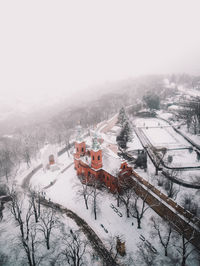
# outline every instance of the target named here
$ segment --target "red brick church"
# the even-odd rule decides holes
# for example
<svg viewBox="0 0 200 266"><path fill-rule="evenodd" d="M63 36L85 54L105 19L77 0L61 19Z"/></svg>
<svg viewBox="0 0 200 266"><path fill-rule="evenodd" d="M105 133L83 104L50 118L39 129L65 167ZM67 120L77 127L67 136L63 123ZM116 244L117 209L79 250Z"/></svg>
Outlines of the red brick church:
<svg viewBox="0 0 200 266"><path fill-rule="evenodd" d="M94 177L102 182L106 187L110 189L110 191L114 193L119 189L118 184L118 178L123 177L123 178L128 177L132 174L132 168L128 166L127 162L123 160L123 161L117 156L113 157L109 155L109 153L104 152L101 147L100 142L97 138L96 133L92 139L92 144L90 148L81 137L81 128L79 125L78 129L78 133L77 138L75 144L74 161L74 165L78 176L84 177L89 182L90 176L94 176Z"/></svg>

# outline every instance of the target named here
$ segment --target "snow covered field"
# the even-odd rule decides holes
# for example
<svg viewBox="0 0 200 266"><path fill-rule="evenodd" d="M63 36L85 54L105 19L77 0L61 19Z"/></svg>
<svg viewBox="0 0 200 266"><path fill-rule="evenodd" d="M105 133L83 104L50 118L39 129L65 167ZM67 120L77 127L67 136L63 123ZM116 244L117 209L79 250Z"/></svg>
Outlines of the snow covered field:
<svg viewBox="0 0 200 266"><path fill-rule="evenodd" d="M142 132L145 134L153 146L158 147L159 147L174 148L189 147L190 145L181 135L177 134L171 126L166 122L162 120L155 118L150 118L146 119L142 118L140 119L136 119L134 122L135 126L141 128Z"/></svg>
<svg viewBox="0 0 200 266"><path fill-rule="evenodd" d="M200 165L199 158L196 152L190 149L191 144L188 142L180 135L166 122L162 120L156 118L152 118L144 119L146 118L135 119L134 123L136 127L139 127L152 145L157 148L161 148L163 147L167 148L167 152L164 158L165 164L170 167L199 167ZM172 157L172 162L168 162L168 156Z"/></svg>

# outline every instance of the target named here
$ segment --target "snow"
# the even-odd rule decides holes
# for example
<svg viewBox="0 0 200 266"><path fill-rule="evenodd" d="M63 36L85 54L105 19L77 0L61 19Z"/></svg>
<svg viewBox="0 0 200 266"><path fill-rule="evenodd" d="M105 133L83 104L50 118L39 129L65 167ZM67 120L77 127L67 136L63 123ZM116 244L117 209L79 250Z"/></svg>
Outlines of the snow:
<svg viewBox="0 0 200 266"><path fill-rule="evenodd" d="M40 169L34 176L31 183L33 187L37 186L39 188L45 187L49 185L51 185L51 183L58 180L58 178L60 178L61 173L65 168L67 166L71 164L72 162L72 158L67 155L65 152L64 154L59 157L59 163L60 169L58 169L54 171Z"/></svg>
<svg viewBox="0 0 200 266"><path fill-rule="evenodd" d="M150 232L151 227L149 224L149 220L151 216L156 214L150 209L142 221L143 229L137 230L136 220L126 218L125 211L123 207L118 208L123 215L121 218L110 206L111 202L116 207L116 202L112 194L111 194L106 191L102 191L99 197L99 208L100 212L98 215L98 219L95 221L90 209L86 210L83 198L78 197L78 191L80 188L80 182L76 175L76 171L71 166L64 174L60 174L59 178L55 184L50 188L45 190L47 199L48 197L51 201L56 202L70 209L76 213L87 222L98 235L102 239L106 242L110 236L123 235L126 242L127 251L130 252L137 249L136 245L140 241L139 237L141 233L142 234L153 243L154 246L157 247L157 243L150 239L149 230ZM39 179L33 176L32 183L34 185L36 185ZM48 179L48 175L44 176L41 172L41 179ZM102 223L108 231L107 234L101 226ZM134 226L132 226L132 222L134 222Z"/></svg>
<svg viewBox="0 0 200 266"><path fill-rule="evenodd" d="M113 195L107 191L99 191L98 200L98 207L99 211L97 220L95 220L92 211L91 202L89 202L89 210L85 209L84 199L77 195L81 185L73 165L73 158L64 153L59 159L59 163L60 169L53 172L48 170L44 171L43 169L39 170L31 179L31 186L41 190L45 191L47 198L64 206L70 209L76 213L88 223L101 239L106 244L111 236L122 236L126 243L127 252L137 251L137 244L141 242L140 233L159 251L159 256L164 259L161 254L162 252L159 242L156 238L152 238L151 234L152 228L150 220L152 216L159 217L151 208L146 212L142 222L142 229L137 229L137 224L136 219L130 218L126 218L125 208L122 206L116 208L123 214L122 218L109 206L112 204L116 207L116 201ZM140 128L154 146L163 146L170 148L167 152L166 159L169 154L173 156L172 166L191 164L196 165L197 163L195 152L190 153L187 149L183 150L173 150L171 149L189 146L188 142L176 133L168 123L162 120L154 118L148 119L140 119L135 120L135 125ZM107 172L112 172L120 167L122 162L112 148L116 146L116 137L119 127L113 124L113 127L109 126L109 121L98 124L98 133L105 139L102 145L103 151L103 167ZM155 169L148 158L148 166L146 174L142 169L135 169L136 172L156 186L158 185L154 175ZM177 202L180 203L184 193L188 192L199 198L199 194L195 190L181 187L177 197ZM133 141L128 143L128 150L142 148L142 146L138 138L134 136ZM32 168L25 171L21 170L18 180L21 181ZM65 217L65 221L71 226L76 228L73 221ZM87 137L86 142L87 146L91 146L91 138ZM184 171L182 178L188 179L189 173ZM101 225L101 223L108 230L107 234ZM166 192L163 187L158 187L165 194ZM116 117L116 115L110 119L111 123ZM190 173L194 173L198 175L198 170ZM107 132L104 131L107 127ZM6 239L4 234L3 239ZM177 184L176 187L180 188Z"/></svg>
<svg viewBox="0 0 200 266"><path fill-rule="evenodd" d="M161 125L160 125L156 127L151 127L141 128L142 131L147 137L153 146L158 147L158 146L167 148L172 149L184 147L189 147L191 146L182 136L175 132L175 131L172 127L168 125L164 127ZM145 122L145 124L150 124L149 121ZM159 122L160 124L160 120L157 120L157 126Z"/></svg>
<svg viewBox="0 0 200 266"><path fill-rule="evenodd" d="M103 166L102 168L109 173L113 175L116 175L116 171L120 171L119 170L123 161L118 157L114 157L111 155L110 155L111 153L109 149L109 153L107 148L107 154L105 149L104 148L103 153Z"/></svg>
<svg viewBox="0 0 200 266"><path fill-rule="evenodd" d="M131 151L143 150L143 147L141 143L136 134L135 135L134 133L133 138L131 142L127 142L127 150L128 152Z"/></svg>
<svg viewBox="0 0 200 266"><path fill-rule="evenodd" d="M182 86L178 86L178 90L181 92L194 97L200 97L200 91L194 89L188 88L186 88Z"/></svg>

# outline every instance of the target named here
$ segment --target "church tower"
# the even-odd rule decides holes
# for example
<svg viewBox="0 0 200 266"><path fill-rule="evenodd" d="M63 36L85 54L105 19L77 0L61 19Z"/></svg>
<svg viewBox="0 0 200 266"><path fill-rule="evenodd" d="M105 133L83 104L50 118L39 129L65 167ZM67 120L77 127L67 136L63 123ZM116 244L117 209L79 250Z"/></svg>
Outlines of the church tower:
<svg viewBox="0 0 200 266"><path fill-rule="evenodd" d="M90 153L91 155L91 166L92 168L97 170L101 168L102 168L102 152L99 142L98 143L96 132L94 136L92 148Z"/></svg>
<svg viewBox="0 0 200 266"><path fill-rule="evenodd" d="M82 138L82 127L79 125L77 128L77 135L75 143L75 156L76 158L80 158L80 157L85 155L86 149L86 145L83 139Z"/></svg>

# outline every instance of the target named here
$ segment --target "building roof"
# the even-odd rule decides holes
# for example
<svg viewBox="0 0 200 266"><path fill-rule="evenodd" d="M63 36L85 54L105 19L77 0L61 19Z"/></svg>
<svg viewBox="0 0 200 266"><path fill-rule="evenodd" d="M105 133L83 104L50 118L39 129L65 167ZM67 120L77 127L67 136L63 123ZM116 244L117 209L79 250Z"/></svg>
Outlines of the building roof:
<svg viewBox="0 0 200 266"><path fill-rule="evenodd" d="M114 157L109 154L111 153L107 153L104 148L103 153L103 164L102 169L109 173L110 174L114 176L116 176L116 172L118 172L121 166L121 164L125 161L123 160L122 159L118 157Z"/></svg>

